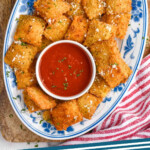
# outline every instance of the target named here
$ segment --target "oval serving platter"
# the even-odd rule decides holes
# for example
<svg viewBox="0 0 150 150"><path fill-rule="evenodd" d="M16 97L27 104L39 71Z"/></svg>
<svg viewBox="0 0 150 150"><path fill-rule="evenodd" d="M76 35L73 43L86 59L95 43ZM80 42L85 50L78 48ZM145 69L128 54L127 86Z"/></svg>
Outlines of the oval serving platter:
<svg viewBox="0 0 150 150"><path fill-rule="evenodd" d="M89 131L99 124L103 120L112 112L117 105L122 99L130 86L140 64L142 57L146 41L148 19L147 6L147 0L132 0L132 15L126 36L124 40L117 40L123 58L133 71L133 73L125 84L121 84L117 87L112 90L98 107L94 115L91 120L84 120L79 123L69 127L66 131L57 131L55 127L48 123L42 120L42 112L37 112L30 114L26 108L22 95L22 91L17 89L16 79L14 74L10 67L3 62L3 67L4 79L7 92L10 102L17 115L20 119L31 131L40 136L48 139L55 140L61 140L70 139L76 137L85 133ZM18 19L21 14L30 14L34 11L33 6L34 0L17 0L13 10L9 21L5 38L4 47L3 58L7 51L13 40L13 36L16 28ZM25 109L27 111L21 111Z"/></svg>

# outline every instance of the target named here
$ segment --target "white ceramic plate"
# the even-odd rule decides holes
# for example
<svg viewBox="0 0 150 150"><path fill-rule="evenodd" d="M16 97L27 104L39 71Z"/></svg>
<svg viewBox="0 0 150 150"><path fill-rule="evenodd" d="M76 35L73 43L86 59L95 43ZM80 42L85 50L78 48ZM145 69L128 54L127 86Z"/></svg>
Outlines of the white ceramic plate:
<svg viewBox="0 0 150 150"><path fill-rule="evenodd" d="M96 112L91 120L85 120L68 128L67 131L57 131L55 127L45 121L41 121L42 115L38 112L30 114L27 109L25 112L20 111L25 108L26 109L22 95L22 91L17 89L15 76L13 72L9 66L3 63L3 67L4 79L6 88L10 102L17 115L24 124L32 131L40 136L48 139L57 140L63 140L73 138L83 134L94 128L99 123L109 115L121 100L124 96L132 81L136 73L141 60L145 45L146 41L147 27L148 20L147 19L147 0L132 0L132 16L128 30L128 31L124 40L117 40L122 56L126 62L131 68L133 71L132 75L125 84L122 84L112 90L99 106ZM33 6L34 0L17 0L13 10L9 21L5 39L3 58L7 50L13 41L13 37L17 24L17 19L22 14L31 14L33 10Z"/></svg>

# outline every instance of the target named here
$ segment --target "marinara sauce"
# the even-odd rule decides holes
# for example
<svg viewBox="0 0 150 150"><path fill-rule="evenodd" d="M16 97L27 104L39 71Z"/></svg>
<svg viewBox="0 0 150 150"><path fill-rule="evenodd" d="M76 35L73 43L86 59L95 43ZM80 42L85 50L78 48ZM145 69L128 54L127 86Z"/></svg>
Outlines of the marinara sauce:
<svg viewBox="0 0 150 150"><path fill-rule="evenodd" d="M48 49L42 57L40 62L39 69L40 78L45 88L54 94L60 96L64 96L66 97L73 96L80 93L81 92L86 88L90 81L92 76L92 66L89 58L85 52L78 46L73 44L67 43L63 43L55 45Z"/></svg>

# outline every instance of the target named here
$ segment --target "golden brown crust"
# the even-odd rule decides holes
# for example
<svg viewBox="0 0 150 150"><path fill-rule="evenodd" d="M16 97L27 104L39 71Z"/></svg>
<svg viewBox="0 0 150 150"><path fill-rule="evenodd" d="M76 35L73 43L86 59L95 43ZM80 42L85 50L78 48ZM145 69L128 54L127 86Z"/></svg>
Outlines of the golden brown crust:
<svg viewBox="0 0 150 150"><path fill-rule="evenodd" d="M106 9L106 13L109 14L114 14L129 13L130 12L132 7L131 6L131 0L122 0L124 1L120 0L106 0L107 8Z"/></svg>
<svg viewBox="0 0 150 150"><path fill-rule="evenodd" d="M125 14L121 14L111 15L106 15L106 21L105 19L106 23L114 25L117 27L116 37L122 39L124 39L126 34L129 23L131 16L131 14L127 14L129 13Z"/></svg>
<svg viewBox="0 0 150 150"><path fill-rule="evenodd" d="M65 16L61 16L53 23L48 25L44 32L44 36L48 39L52 41L55 41L62 40L65 35L67 31L71 21L70 20L70 19Z"/></svg>
<svg viewBox="0 0 150 150"><path fill-rule="evenodd" d="M56 1L50 0L37 0L34 4L35 9L38 14L42 17L49 23L50 23L50 19L53 20L54 18L54 21L57 17L62 15L68 11L69 11L70 7L69 3L66 2L62 0L54 0Z"/></svg>
<svg viewBox="0 0 150 150"><path fill-rule="evenodd" d="M28 94L31 99L41 110L45 110L53 108L57 105L56 104L55 100L51 97L45 94L39 87L33 86L31 87L27 87L26 90Z"/></svg>
<svg viewBox="0 0 150 150"><path fill-rule="evenodd" d="M83 118L79 110L79 108L77 104L76 100L70 100L72 101L68 101L60 103L52 110L52 120L57 130L65 130L70 126L83 120Z"/></svg>
<svg viewBox="0 0 150 150"><path fill-rule="evenodd" d="M17 40L21 40L22 41L33 45L39 47L41 46L42 38L42 37L44 30L46 24L44 20L38 17L29 15L21 15L19 19L18 25L16 31L14 38L14 40L19 41Z"/></svg>
<svg viewBox="0 0 150 150"><path fill-rule="evenodd" d="M17 87L19 89L24 89L29 86L37 85L38 83L37 82L35 73L29 72L31 71L26 72L18 70L16 70L15 73L16 77Z"/></svg>
<svg viewBox="0 0 150 150"><path fill-rule="evenodd" d="M90 22L88 31L84 44L85 46L89 47L93 44L98 41L109 40L110 38L114 38L116 34L116 27L112 25L102 22L97 19L95 19Z"/></svg>
<svg viewBox="0 0 150 150"><path fill-rule="evenodd" d="M110 40L101 42L98 42L93 45L92 45L90 49L96 61L97 69L98 73L103 77L111 88L113 88L119 85L122 81L126 80L130 76L129 71L130 69L121 57L120 53L117 46L117 42L113 39ZM127 69L128 67L128 71Z"/></svg>
<svg viewBox="0 0 150 150"><path fill-rule="evenodd" d="M86 15L82 6L81 3L75 2L71 2L70 5L71 6L69 11L67 12L67 16L69 16L69 18L73 19L75 15L76 16L79 16L84 15L82 16L86 17Z"/></svg>
<svg viewBox="0 0 150 150"><path fill-rule="evenodd" d="M88 24L87 19L82 16L75 16L71 25L68 31L65 36L66 41L67 40L71 40L76 41L82 43L84 41L85 35L87 31L88 27ZM78 25L79 23L80 25L80 26Z"/></svg>
<svg viewBox="0 0 150 150"><path fill-rule="evenodd" d="M111 89L104 79L99 75L97 75L93 84L92 87L91 87L89 92L94 95L100 98L105 98L108 93L108 91L109 93Z"/></svg>
<svg viewBox="0 0 150 150"><path fill-rule="evenodd" d="M36 47L23 43L19 42L19 44L17 44L13 43L9 48L4 59L5 63L9 65L10 67L15 68L16 68L22 71L27 72L34 59L35 56L38 50Z"/></svg>
<svg viewBox="0 0 150 150"><path fill-rule="evenodd" d="M89 19L93 19L98 17L102 15L104 12L105 14L105 9L106 5L105 0L82 0L82 4L84 9L86 13L89 18Z"/></svg>
<svg viewBox="0 0 150 150"><path fill-rule="evenodd" d="M102 100L102 98L98 98L93 95L86 93L88 94L85 94L79 98L78 98L77 102L79 106L79 108L81 112L81 113L83 116L84 117L88 119L92 119L91 118L95 112L98 106Z"/></svg>
<svg viewBox="0 0 150 150"><path fill-rule="evenodd" d="M28 94L25 89L23 93L24 101L24 102L28 109L30 113L32 113L36 111L40 111L41 109L32 101L28 95Z"/></svg>

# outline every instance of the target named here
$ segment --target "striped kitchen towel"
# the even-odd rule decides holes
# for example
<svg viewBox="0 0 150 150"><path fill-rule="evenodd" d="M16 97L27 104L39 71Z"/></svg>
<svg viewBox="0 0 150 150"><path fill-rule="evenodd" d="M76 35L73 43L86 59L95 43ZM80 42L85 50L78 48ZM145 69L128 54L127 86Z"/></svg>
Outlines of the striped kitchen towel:
<svg viewBox="0 0 150 150"><path fill-rule="evenodd" d="M91 143L104 142L122 140L136 139L143 138L150 138L150 55L145 58L144 58L142 62L139 70L131 86L126 95L122 100L115 110L103 121L90 133L81 136L68 141L62 144L63 145L67 145L84 144Z"/></svg>

